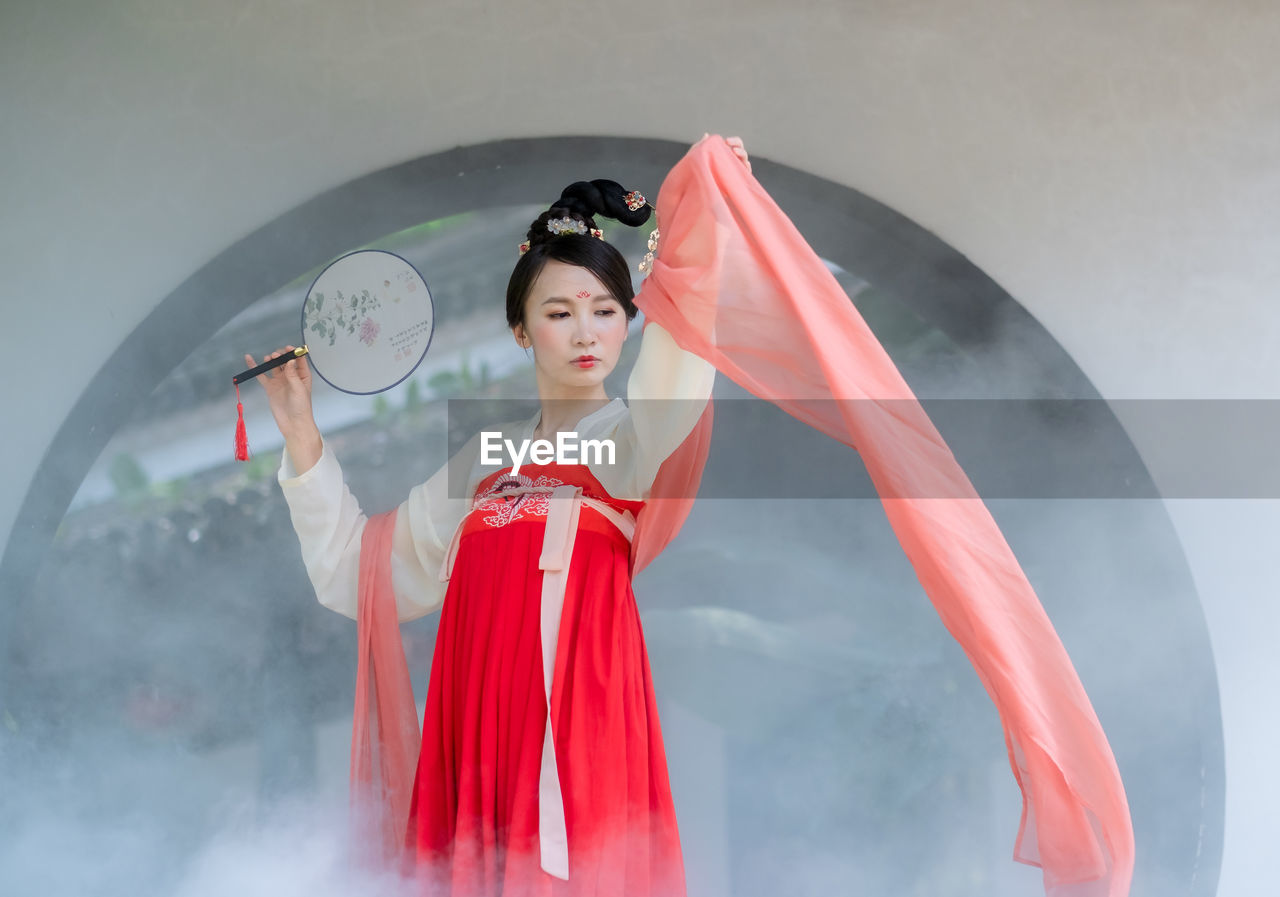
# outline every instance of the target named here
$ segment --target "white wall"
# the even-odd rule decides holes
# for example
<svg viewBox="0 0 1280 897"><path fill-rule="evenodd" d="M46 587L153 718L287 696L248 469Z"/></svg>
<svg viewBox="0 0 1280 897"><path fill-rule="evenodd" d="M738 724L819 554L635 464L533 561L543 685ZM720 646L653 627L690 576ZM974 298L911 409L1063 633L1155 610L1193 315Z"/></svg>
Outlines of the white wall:
<svg viewBox="0 0 1280 897"><path fill-rule="evenodd" d="M858 188L931 229L1002 284L1048 328L1107 397L1276 397L1280 389L1280 251L1280 63L1280 8L1260 0L1015 2L1011 0L801 0L493 3L130 0L110 4L11 0L0 9L0 348L9 377L0 497L2 542L52 434L97 368L167 292L230 243L315 193L384 166L453 146L506 137L586 133L694 140L705 131L742 135L751 152ZM1280 733L1260 710L1280 688L1271 536L1280 524L1277 504L1186 502L1175 508L1219 657L1227 743L1228 825L1222 895L1255 894L1276 787L1266 758L1280 749Z"/></svg>

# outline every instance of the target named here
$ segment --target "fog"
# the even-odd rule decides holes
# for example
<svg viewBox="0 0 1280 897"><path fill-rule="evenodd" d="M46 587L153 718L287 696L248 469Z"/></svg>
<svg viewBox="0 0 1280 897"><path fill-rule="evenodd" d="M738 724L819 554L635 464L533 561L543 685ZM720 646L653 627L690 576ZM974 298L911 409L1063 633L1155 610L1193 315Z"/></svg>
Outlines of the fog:
<svg viewBox="0 0 1280 897"><path fill-rule="evenodd" d="M19 597L4 672L7 713L0 876L12 893L138 895L396 893L400 883L363 872L349 862L345 802L355 650L353 625L315 603L275 477L280 449L259 389L244 391L254 460L231 463L227 381L242 351L258 354L288 341L309 272L286 272L277 291L260 299L201 344L139 403L82 481L28 594ZM1021 806L993 705L921 590L875 498L858 489L857 455L775 415L721 377L715 394L720 418L700 500L679 538L635 582L660 708L691 894L1028 894L1039 890L1039 871L1010 861ZM1212 658L1198 598L1164 503L1151 497L1124 431L1103 402L1052 415L1018 400L1077 398L1022 349L1032 340L1025 317L990 317L984 346L958 346L891 292L840 269L837 276L922 399L937 400L939 425L981 487L989 475L1021 470L989 505L1065 643L1106 731L1124 778L1140 847L1133 894L1204 894L1217 873L1222 794L1221 728ZM461 217L425 233L391 234L383 242L421 266L438 302L437 340L416 377L380 397L348 397L317 384L317 413L353 490L370 512L391 508L449 457L449 400L533 396L530 360L506 339L499 303L507 268L490 262L532 215L521 207ZM435 616L402 627L418 700L423 701L435 630ZM1139 478L1131 491L1079 477L1097 467ZM620 395L639 339L607 385ZM1072 468L1041 463L1086 452L1092 463ZM642 234L612 234L631 254ZM813 472L834 497L812 497Z"/></svg>

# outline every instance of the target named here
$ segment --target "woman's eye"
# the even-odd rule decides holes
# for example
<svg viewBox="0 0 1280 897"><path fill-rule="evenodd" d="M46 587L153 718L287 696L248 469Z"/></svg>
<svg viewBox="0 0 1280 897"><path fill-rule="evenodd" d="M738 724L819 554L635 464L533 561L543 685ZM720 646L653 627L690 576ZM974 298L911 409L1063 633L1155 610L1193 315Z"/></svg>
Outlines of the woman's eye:
<svg viewBox="0 0 1280 897"><path fill-rule="evenodd" d="M547 317L554 319L568 318L571 314L567 312L559 312L557 313L550 313ZM602 316L611 316L616 314L617 309L599 309L596 313Z"/></svg>

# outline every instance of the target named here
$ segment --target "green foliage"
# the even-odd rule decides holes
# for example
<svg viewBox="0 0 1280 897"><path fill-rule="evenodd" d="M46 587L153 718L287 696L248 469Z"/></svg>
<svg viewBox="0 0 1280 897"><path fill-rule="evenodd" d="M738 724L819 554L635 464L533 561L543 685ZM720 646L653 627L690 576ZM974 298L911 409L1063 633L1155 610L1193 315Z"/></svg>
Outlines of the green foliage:
<svg viewBox="0 0 1280 897"><path fill-rule="evenodd" d="M279 466L279 459L274 452L254 454L251 458L242 468L244 474L247 481L253 483L260 482L266 479L274 477Z"/></svg>
<svg viewBox="0 0 1280 897"><path fill-rule="evenodd" d="M181 500L188 491L189 481L184 476L176 479L157 483L152 486L151 491L154 496L168 502L175 502Z"/></svg>
<svg viewBox="0 0 1280 897"><path fill-rule="evenodd" d="M404 407L406 411L414 411L418 409L422 406L423 402L419 381L411 379L408 383L406 389L406 394Z"/></svg>
<svg viewBox="0 0 1280 897"><path fill-rule="evenodd" d="M436 397L441 398L473 394L488 387L492 381L491 371L487 362L482 362L478 369L473 369L469 356L464 354L456 371L440 371L428 379L428 385Z"/></svg>
<svg viewBox="0 0 1280 897"><path fill-rule="evenodd" d="M145 492L149 484L149 480L145 472L137 460L130 453L119 453L113 460L109 469L109 477L118 496L125 497L133 497Z"/></svg>
<svg viewBox="0 0 1280 897"><path fill-rule="evenodd" d="M461 385L459 376L451 371L441 371L431 376L428 380L428 385L432 390L435 396L442 398L451 397L460 391Z"/></svg>
<svg viewBox="0 0 1280 897"><path fill-rule="evenodd" d="M464 352L461 361L459 371L459 378L462 390L466 393L470 393L474 390L476 383L475 378L472 373L471 369L469 356Z"/></svg>

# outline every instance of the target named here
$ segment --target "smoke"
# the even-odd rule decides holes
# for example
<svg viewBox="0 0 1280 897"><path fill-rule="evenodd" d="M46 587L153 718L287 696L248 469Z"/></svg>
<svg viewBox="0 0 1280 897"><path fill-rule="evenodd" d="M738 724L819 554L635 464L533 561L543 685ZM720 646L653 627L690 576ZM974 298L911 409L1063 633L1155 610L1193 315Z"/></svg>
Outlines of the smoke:
<svg viewBox="0 0 1280 897"><path fill-rule="evenodd" d="M65 520L32 595L22 596L8 672L0 881L14 894L166 895L395 893L398 882L362 873L349 862L344 803L354 649L352 626L314 603L267 453L242 468L185 469L156 434L202 429L225 449L224 381L215 358L185 363L180 417L146 421L109 450L133 451L137 465L104 457L91 495ZM874 500L765 499L725 471L785 481L784 470L737 467L743 460L784 459L788 446L778 436L719 446L707 470L722 497L700 501L679 539L634 583L656 684L691 895L972 893L992 897L1035 892L1039 873L1009 861L1021 805L991 704L963 654L939 623ZM1108 734L1129 793L1140 846L1137 894L1182 895L1214 868L1214 801L1220 792L1215 683L1199 604L1168 516L1157 501L1035 500L989 502L1070 653ZM1073 398L1041 358L1029 359L1015 348L1033 334L1022 317L994 315L989 346L960 349L888 295L847 285L919 396ZM432 397L394 391L357 426L325 428L353 491L370 511L390 507L445 461L441 400L465 383L493 386L459 355L455 374L419 384ZM403 630L419 697L424 696L436 622L428 618ZM843 449L843 461L809 453L794 462L840 484L855 475L857 458ZM1045 421L1039 434L1046 443L1092 446L1095 432ZM518 371L501 385L514 394L531 388ZM443 337L432 353L451 359Z"/></svg>
<svg viewBox="0 0 1280 897"><path fill-rule="evenodd" d="M243 745L204 755L158 745L142 750L100 730L53 754L8 756L5 772L5 837L0 846L0 876L5 894L80 897L146 897L222 897L226 894L325 897L357 893L379 897L395 897L406 892L398 876L370 871L353 860L343 789L328 788L278 801L265 800L246 786L253 773L254 752ZM330 726L330 737L341 735Z"/></svg>
<svg viewBox="0 0 1280 897"><path fill-rule="evenodd" d="M275 809L266 822L224 829L194 858L172 892L175 897L223 897L230 893L245 897L343 897L355 893L372 897L407 897L409 890L399 875L370 872L353 864L341 807L294 805Z"/></svg>

